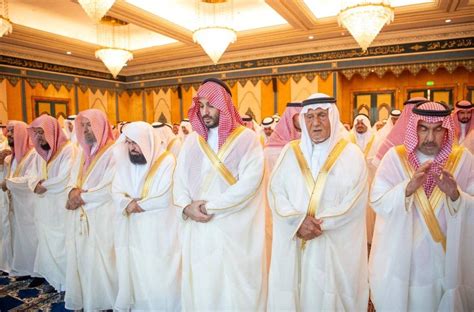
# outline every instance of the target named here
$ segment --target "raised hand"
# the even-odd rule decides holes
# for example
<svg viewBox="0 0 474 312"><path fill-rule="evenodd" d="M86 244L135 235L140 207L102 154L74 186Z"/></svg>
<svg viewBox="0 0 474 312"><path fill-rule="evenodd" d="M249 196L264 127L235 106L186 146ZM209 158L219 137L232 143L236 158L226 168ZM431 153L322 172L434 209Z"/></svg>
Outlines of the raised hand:
<svg viewBox="0 0 474 312"><path fill-rule="evenodd" d="M415 193L418 188L423 185L427 178L427 174L432 164L432 163L431 159L422 164L415 172L409 183L407 184L406 191L406 197L408 197Z"/></svg>
<svg viewBox="0 0 474 312"><path fill-rule="evenodd" d="M324 220L314 218L310 216L306 216L300 227L297 232L297 236L307 241L315 238L321 235L322 233L321 225L323 221Z"/></svg>
<svg viewBox="0 0 474 312"><path fill-rule="evenodd" d="M460 195L458 189L457 183L453 176L447 171L443 170L440 176L435 176L435 180L440 190L450 197L452 201L456 201L459 197Z"/></svg>

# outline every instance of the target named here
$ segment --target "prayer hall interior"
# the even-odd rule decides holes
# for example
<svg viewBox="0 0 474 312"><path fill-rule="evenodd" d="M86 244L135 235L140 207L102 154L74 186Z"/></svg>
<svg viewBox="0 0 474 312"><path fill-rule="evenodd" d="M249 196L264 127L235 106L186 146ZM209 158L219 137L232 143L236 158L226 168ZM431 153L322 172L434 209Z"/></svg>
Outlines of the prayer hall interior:
<svg viewBox="0 0 474 312"><path fill-rule="evenodd" d="M371 125L389 119L393 109L403 110L403 103L412 97L421 97L453 106L460 100L474 101L474 0L227 0L0 0L0 124L4 126L11 120L23 121L28 124L43 114L52 115L63 127L68 117L89 109L97 109L105 113L111 125L117 126L121 123L139 121L179 124L188 118L188 111L203 80L215 77L225 82L230 90L232 100L240 116L246 115L261 127L265 118L283 114L288 103L301 102L314 93L323 93L335 98L341 122L352 127L354 117L360 114L368 115ZM64 310L64 293L52 292L44 285L29 287L33 278L14 278L3 272L0 278L0 310ZM366 12L360 15L349 12L352 7L363 8L364 3L372 3L382 13Z"/></svg>

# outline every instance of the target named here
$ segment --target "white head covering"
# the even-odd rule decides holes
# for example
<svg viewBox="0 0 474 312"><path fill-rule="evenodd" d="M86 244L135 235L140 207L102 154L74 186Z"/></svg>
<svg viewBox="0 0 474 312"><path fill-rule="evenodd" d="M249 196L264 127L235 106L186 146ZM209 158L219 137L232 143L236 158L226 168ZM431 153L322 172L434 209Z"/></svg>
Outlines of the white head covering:
<svg viewBox="0 0 474 312"><path fill-rule="evenodd" d="M182 140L184 140L187 136L182 130L183 125L189 132L188 136L192 131L193 131L191 123L186 119L180 122L179 128L178 137Z"/></svg>
<svg viewBox="0 0 474 312"><path fill-rule="evenodd" d="M77 116L78 115L70 115L64 121L64 125L63 129L66 136L71 142L76 143L77 143L77 140L75 131L74 126L75 128L75 120ZM68 125L71 124L73 125L73 129L71 132Z"/></svg>
<svg viewBox="0 0 474 312"><path fill-rule="evenodd" d="M362 114L358 114L354 119L353 124L351 131L355 138L357 143L362 150L364 150L367 144L372 136L375 130L371 127L370 120L366 115ZM366 132L361 134L356 131L356 124L360 119L367 128Z"/></svg>
<svg viewBox="0 0 474 312"><path fill-rule="evenodd" d="M326 159L327 155L332 149L338 141L346 135L343 129L346 130L340 121L338 109L334 102L336 102L334 98L322 93L315 93L302 102L303 107L300 113L299 119L302 131L301 138L300 147L307 162L312 167L313 149L313 145L316 146L321 155L321 159ZM330 137L325 141L318 144L314 144L311 139L308 132L304 118L304 115L311 109L316 110L314 109L320 108L328 111L331 128ZM311 168L314 176L314 168Z"/></svg>
<svg viewBox="0 0 474 312"><path fill-rule="evenodd" d="M262 120L261 128L271 128L273 131L276 125L275 119L272 117L267 117Z"/></svg>
<svg viewBox="0 0 474 312"><path fill-rule="evenodd" d="M129 191L129 195L133 198L140 198L146 177L152 165L164 150L161 143L162 139L153 129L151 125L142 121L138 121L127 124L118 140L114 153L117 165L116 178L120 179L120 183ZM147 162L146 164L142 165L131 164L128 149L124 138L128 138L138 144Z"/></svg>
<svg viewBox="0 0 474 312"><path fill-rule="evenodd" d="M151 124L155 133L160 137L161 137L165 146L166 147L171 140L175 138L175 136L170 126L167 124L159 122L154 122Z"/></svg>

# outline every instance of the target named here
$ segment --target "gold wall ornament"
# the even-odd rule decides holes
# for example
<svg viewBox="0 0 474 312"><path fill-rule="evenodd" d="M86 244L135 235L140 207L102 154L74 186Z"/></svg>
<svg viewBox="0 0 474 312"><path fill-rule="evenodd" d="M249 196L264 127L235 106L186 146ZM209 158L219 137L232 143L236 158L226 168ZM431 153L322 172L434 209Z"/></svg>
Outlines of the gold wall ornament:
<svg viewBox="0 0 474 312"><path fill-rule="evenodd" d="M95 56L100 59L115 78L117 78L118 74L127 63L129 61L133 59L133 55L131 51L129 51L130 42L129 27L128 23L111 17L105 16L97 26L97 42L102 47L95 52Z"/></svg>
<svg viewBox="0 0 474 312"><path fill-rule="evenodd" d="M12 24L8 17L8 0L0 0L0 37L1 37L5 35L11 34L13 29Z"/></svg>
<svg viewBox="0 0 474 312"><path fill-rule="evenodd" d="M235 29L233 27L233 0L224 1L212 0L197 0L196 4L198 19L198 27L193 33L193 38L194 42L199 43L208 56L211 58L212 62L216 65L220 58L227 48L229 44L235 42L237 37Z"/></svg>
<svg viewBox="0 0 474 312"><path fill-rule="evenodd" d="M390 24L394 18L394 9L390 5L389 0L343 0L342 8L338 15L338 23L347 29L358 43L362 50L366 51L385 24Z"/></svg>
<svg viewBox="0 0 474 312"><path fill-rule="evenodd" d="M78 0L79 3L86 13L94 22L99 23L104 16L109 10L112 6L114 4L115 0Z"/></svg>

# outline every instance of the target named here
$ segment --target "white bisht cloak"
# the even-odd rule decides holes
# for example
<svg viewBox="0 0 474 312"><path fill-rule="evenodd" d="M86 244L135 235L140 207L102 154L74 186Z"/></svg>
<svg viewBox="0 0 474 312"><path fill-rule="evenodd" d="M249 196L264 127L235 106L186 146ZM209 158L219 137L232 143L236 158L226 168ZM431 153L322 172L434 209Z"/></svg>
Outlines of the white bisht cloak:
<svg viewBox="0 0 474 312"><path fill-rule="evenodd" d="M115 234L115 242L119 287L118 295L115 304L116 310L180 311L180 289L181 281L180 262L180 247L177 237L177 219L176 208L172 206L172 179L175 163L174 155L159 147L160 143L155 144L157 157L147 160L147 164L139 166L131 164L125 144L116 146L117 171L113 183L113 196L117 210ZM145 136L146 132L137 130L132 122L122 133L136 142L140 142L140 136ZM127 215L125 211L126 207L133 198L140 198L138 203L145 212ZM143 145L139 144L142 150L145 154Z"/></svg>
<svg viewBox="0 0 474 312"><path fill-rule="evenodd" d="M109 309L113 307L117 292L117 275L115 263L114 238L114 225L115 209L112 197L111 188L113 178L115 171L115 160L113 156L113 148L108 145L103 147L104 152L99 151L81 180L84 182L80 184L79 172L82 172L83 157L78 157L71 174L70 187L79 187L87 191L80 196L86 204L78 209L66 212L68 215L66 241L67 265L66 274L66 291L65 300L67 309L102 310Z"/></svg>
<svg viewBox="0 0 474 312"><path fill-rule="evenodd" d="M405 197L405 190L409 180L396 150L393 148L388 151L378 168L371 193L371 203L377 214L373 242L369 264L369 274L373 301L377 311L470 311L474 309L474 226L474 162L471 154L464 150L458 164L453 173L461 195L457 201L453 202L442 193L439 204L435 210L437 218L443 232L447 237L447 248L445 253L441 244L433 240L420 212L420 207L417 199ZM436 188L431 196L435 196Z"/></svg>
<svg viewBox="0 0 474 312"><path fill-rule="evenodd" d="M12 212L11 218L12 234L12 244L13 254L11 270L11 274L22 276L27 275L36 276L34 273L34 263L38 244L36 228L34 220L34 211L36 198L36 194L33 192L39 180L36 174L37 170L36 166L37 160L40 157L33 148L22 158L18 165L16 159L11 164L10 173L6 180L7 187L11 195L10 207ZM6 162L11 162L11 156L7 156Z"/></svg>
<svg viewBox="0 0 474 312"><path fill-rule="evenodd" d="M56 154L48 163L41 157L36 158L37 164L36 164L38 179L44 179L43 186L48 190L41 195L35 194L35 221L38 239L38 247L35 260L34 271L44 277L57 291L65 291L66 260L66 251L65 244L67 212L65 205L67 201L69 188L67 188L76 153L75 145L69 141Z"/></svg>
<svg viewBox="0 0 474 312"><path fill-rule="evenodd" d="M365 218L368 190L366 165L360 150L356 145L349 143L337 159L328 175L315 218L322 218L322 235L306 243L303 250L301 240L295 236L307 213L310 197L305 180L290 142L285 146L275 167L269 185L268 198L273 214L273 230L272 257L269 280L268 311L311 311L315 310L328 311L366 311L368 302L367 257Z"/></svg>
<svg viewBox="0 0 474 312"><path fill-rule="evenodd" d="M199 135L195 132L189 135L182 147L175 170L173 195L175 204L179 207L179 217L182 221L181 210L195 200L205 200L208 213L216 215L207 223L201 223L188 220L182 222L182 263L183 267L182 288L182 308L186 311L231 311L260 311L265 309L266 291L266 275L264 255L264 211L261 186L264 166L263 152L258 136L251 130L245 128L234 141L229 137L216 155L237 181L231 185L211 164L199 142Z"/></svg>

